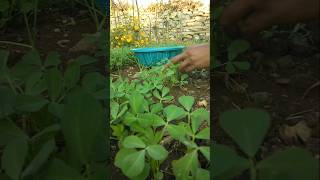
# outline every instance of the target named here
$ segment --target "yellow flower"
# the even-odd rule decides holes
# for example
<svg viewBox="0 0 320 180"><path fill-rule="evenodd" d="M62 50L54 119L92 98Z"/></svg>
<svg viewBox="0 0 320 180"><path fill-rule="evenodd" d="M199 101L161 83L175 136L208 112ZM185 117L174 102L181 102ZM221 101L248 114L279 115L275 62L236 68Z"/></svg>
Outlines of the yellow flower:
<svg viewBox="0 0 320 180"><path fill-rule="evenodd" d="M139 30L139 27L138 26L134 26L134 30L137 31Z"/></svg>
<svg viewBox="0 0 320 180"><path fill-rule="evenodd" d="M120 38L117 36L115 36L115 39L118 40Z"/></svg>
<svg viewBox="0 0 320 180"><path fill-rule="evenodd" d="M144 44L144 40L141 40L140 43L143 44Z"/></svg>
<svg viewBox="0 0 320 180"><path fill-rule="evenodd" d="M130 38L128 38L127 41L129 43L133 40Z"/></svg>
<svg viewBox="0 0 320 180"><path fill-rule="evenodd" d="M121 45L121 42L118 42L118 45Z"/></svg>

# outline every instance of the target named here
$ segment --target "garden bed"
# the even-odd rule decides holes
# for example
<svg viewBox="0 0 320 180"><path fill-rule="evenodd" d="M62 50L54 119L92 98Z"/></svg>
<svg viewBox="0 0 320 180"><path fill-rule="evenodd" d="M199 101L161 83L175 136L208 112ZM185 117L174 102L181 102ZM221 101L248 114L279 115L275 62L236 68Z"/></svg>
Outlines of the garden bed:
<svg viewBox="0 0 320 180"><path fill-rule="evenodd" d="M195 102L194 109L201 108L210 109L209 96L209 87L208 74L198 72L193 75L191 73L190 76L187 80L188 82L182 86L173 86L169 83L167 87L169 87L170 91L169 95L173 96L174 98L170 103L164 103L164 107L172 105L181 106L178 101L178 97L185 96L191 96L195 98ZM172 168L172 162L184 156L186 152L185 146L178 141L173 139L169 136L164 137L162 142L166 142L162 145L169 151L169 154L165 161L161 162L160 170L164 175L163 179L175 179L174 171L173 173ZM120 70L116 72L111 73L111 77L113 77L115 82L118 78L124 79L128 78L129 81L134 81L137 79L139 79L137 75L139 72L148 71L148 68L141 71L137 65L130 66L124 67ZM119 140L111 140L111 152L112 162L116 161L115 159L116 155L119 151ZM121 170L113 164L112 167L112 179L129 179L123 175L123 171ZM207 160L201 155L199 155L199 160L202 168L207 169L208 167ZM198 141L197 145L201 146L209 145L205 142ZM204 123L199 131L204 128L208 127L208 124ZM150 173L149 180L152 176ZM152 78L152 76L149 77Z"/></svg>
<svg viewBox="0 0 320 180"><path fill-rule="evenodd" d="M319 122L319 85L315 86L319 83L320 66L319 61L319 51L316 47L320 42L316 40L316 36L311 37L313 43L298 44L288 40L286 35L280 33L280 35L275 33L274 37L259 42L260 50L253 50L248 52L245 57L250 62L251 66L250 70L240 74L216 73L213 74L214 82L214 104L218 105L213 107L213 117L214 140L219 143L227 145L236 149L239 154L243 154L240 149L221 127L219 118L223 112L232 109L240 109L248 107L257 107L265 110L270 114L271 120L271 126L261 147L256 155L257 161L262 160L275 153L291 147L299 147L312 153L313 158L319 161L319 146L320 140L319 133L320 129ZM237 179L248 179L249 174L247 172L243 174ZM302 39L295 41L301 43Z"/></svg>

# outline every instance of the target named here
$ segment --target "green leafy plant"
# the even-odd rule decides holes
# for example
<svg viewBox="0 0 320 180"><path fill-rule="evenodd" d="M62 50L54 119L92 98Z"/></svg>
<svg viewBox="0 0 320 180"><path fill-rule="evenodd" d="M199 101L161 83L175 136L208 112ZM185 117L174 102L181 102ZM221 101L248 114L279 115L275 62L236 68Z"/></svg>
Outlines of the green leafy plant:
<svg viewBox="0 0 320 180"><path fill-rule="evenodd" d="M160 91L157 89L153 91L153 95L158 99L159 99L160 103L164 101L165 102L167 102L172 100L175 98L172 96L168 95L169 91L170 91L169 88L165 87L163 87Z"/></svg>
<svg viewBox="0 0 320 180"><path fill-rule="evenodd" d="M0 109L0 138L1 160L0 169L5 170L0 173L1 179L13 179L17 180L34 179L60 179L64 178L77 179L93 178L100 176L106 178L105 168L106 156L106 131L104 123L105 111L102 101L107 98L100 95L108 92L106 77L99 74L93 73L81 74L81 67L93 62L91 57L81 56L77 58L68 65L63 72L60 68L60 58L58 53L50 53L43 62L36 50L32 50L25 55L12 67L7 67L9 52L0 49L0 96L1 100Z"/></svg>
<svg viewBox="0 0 320 180"><path fill-rule="evenodd" d="M235 61L241 53L243 53L249 49L250 47L249 43L247 41L240 39L239 39L232 41L232 42L228 47L227 52L228 50L228 61L226 65L226 69L228 73L232 73L236 72L236 68L240 70L248 70L250 67L250 65L248 61Z"/></svg>
<svg viewBox="0 0 320 180"><path fill-rule="evenodd" d="M176 105L170 104L173 97L169 95L170 89L162 84L162 88L158 89L152 82L148 85L149 80L142 81L147 74L153 71L141 72L136 80L130 82L121 78L115 81L111 81L112 92L111 97L112 101L111 106L111 126L113 130L112 134L118 142L119 150L116 155L115 164L125 175L131 179L145 179L150 176L156 179L163 179L164 175L159 166L164 162L169 154L162 143L164 139L170 137L187 146L186 155L179 160L174 161L174 172L177 179L187 177L186 173L190 172L189 162L187 167L184 166L185 161L189 161L190 156L188 152L193 152L197 156L200 151L209 162L209 146L197 145L196 140L209 140L209 127L203 128L199 127L205 122L209 125L209 114L207 110L202 108L193 111L195 100L193 96L183 96L179 98L179 103L184 107L182 108ZM209 175L207 170L200 168L198 158L191 165L197 167L197 172L193 172L192 177L198 179L209 179ZM159 99L158 104L151 100L154 98ZM170 103L164 108L163 102ZM183 168L189 168L186 172Z"/></svg>
<svg viewBox="0 0 320 180"><path fill-rule="evenodd" d="M110 69L113 70L118 70L123 67L127 65L131 65L135 63L136 60L135 59L130 49L131 48L122 47L124 48L112 48L110 51Z"/></svg>
<svg viewBox="0 0 320 180"><path fill-rule="evenodd" d="M319 178L319 171L318 173L319 164L317 160L313 159L310 153L302 149L294 147L277 152L259 161L256 156L270 126L270 117L265 111L249 108L248 109L227 111L220 116L220 124L223 130L234 140L241 150L247 157L240 156L232 149L227 146L219 144L214 144L213 155L213 162L215 162L216 166L214 166L212 176L216 179L231 179L239 175L245 170L249 170L250 177L252 180L259 179L272 179L276 180L285 179L305 179L315 180Z"/></svg>

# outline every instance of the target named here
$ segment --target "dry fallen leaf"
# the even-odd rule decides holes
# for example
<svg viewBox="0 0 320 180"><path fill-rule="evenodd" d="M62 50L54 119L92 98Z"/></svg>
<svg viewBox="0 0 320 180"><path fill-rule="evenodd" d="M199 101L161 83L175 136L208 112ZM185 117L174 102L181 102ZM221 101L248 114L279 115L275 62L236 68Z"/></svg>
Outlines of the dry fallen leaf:
<svg viewBox="0 0 320 180"><path fill-rule="evenodd" d="M293 142L298 141L298 139L302 140L304 143L308 141L311 135L311 128L308 127L305 121L301 121L299 122L293 126L284 125L281 129L280 127L280 135L283 140L289 143Z"/></svg>
<svg viewBox="0 0 320 180"><path fill-rule="evenodd" d="M205 100L201 100L203 101L200 101L196 104L201 107L205 107L205 108L208 106L208 102Z"/></svg>

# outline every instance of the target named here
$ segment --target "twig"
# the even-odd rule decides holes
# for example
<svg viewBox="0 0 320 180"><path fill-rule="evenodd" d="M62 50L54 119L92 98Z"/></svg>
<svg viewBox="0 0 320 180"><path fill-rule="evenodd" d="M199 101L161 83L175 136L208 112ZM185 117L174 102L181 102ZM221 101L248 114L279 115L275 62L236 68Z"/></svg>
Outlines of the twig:
<svg viewBox="0 0 320 180"><path fill-rule="evenodd" d="M306 110L299 112L289 115L286 119L292 118L296 116L311 112L314 110L312 109L308 109L310 110Z"/></svg>
<svg viewBox="0 0 320 180"><path fill-rule="evenodd" d="M241 109L238 105L233 102L231 103L237 110L241 110Z"/></svg>
<svg viewBox="0 0 320 180"><path fill-rule="evenodd" d="M0 41L0 43L4 44L13 45L25 47L30 48L31 48L33 47L27 44L20 43L8 41Z"/></svg>
<svg viewBox="0 0 320 180"><path fill-rule="evenodd" d="M320 85L320 81L318 81L315 83L306 90L303 95L301 99L304 99L307 95L307 93L308 95L310 91L316 87Z"/></svg>

